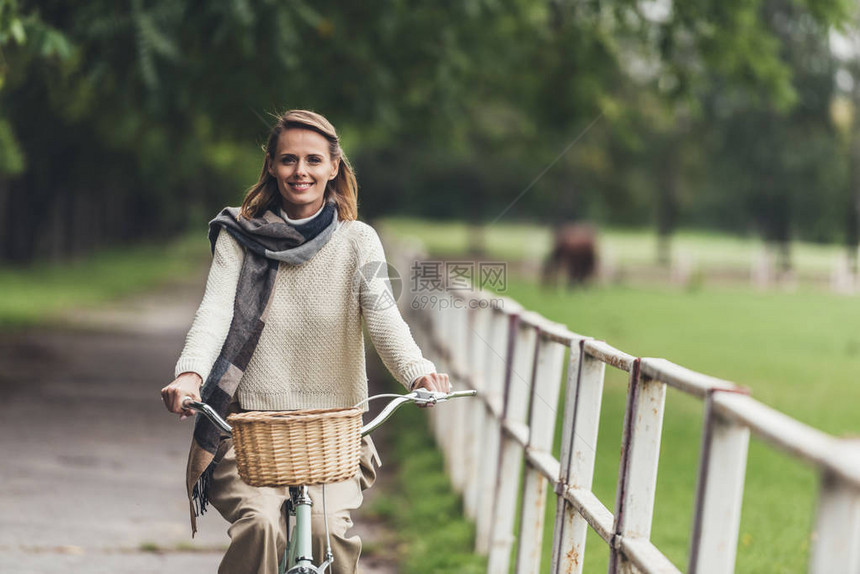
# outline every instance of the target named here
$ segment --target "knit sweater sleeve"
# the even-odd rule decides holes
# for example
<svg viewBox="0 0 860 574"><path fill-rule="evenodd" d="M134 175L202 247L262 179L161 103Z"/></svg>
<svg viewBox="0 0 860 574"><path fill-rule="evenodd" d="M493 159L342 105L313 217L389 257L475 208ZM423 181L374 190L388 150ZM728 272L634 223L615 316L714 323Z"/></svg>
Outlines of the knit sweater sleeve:
<svg viewBox="0 0 860 574"><path fill-rule="evenodd" d="M227 335L232 320L234 303L238 280L244 257L244 250L228 232L221 232L218 236L203 298L186 338L185 346L175 368L175 376L185 372L196 372L205 382L213 365L219 354Z"/></svg>
<svg viewBox="0 0 860 574"><path fill-rule="evenodd" d="M386 366L396 379L408 389L417 378L436 371L434 364L424 358L398 308L392 294L383 247L376 232L368 226L363 226L361 257L359 262L361 274L360 301L362 312L368 332L375 348Z"/></svg>

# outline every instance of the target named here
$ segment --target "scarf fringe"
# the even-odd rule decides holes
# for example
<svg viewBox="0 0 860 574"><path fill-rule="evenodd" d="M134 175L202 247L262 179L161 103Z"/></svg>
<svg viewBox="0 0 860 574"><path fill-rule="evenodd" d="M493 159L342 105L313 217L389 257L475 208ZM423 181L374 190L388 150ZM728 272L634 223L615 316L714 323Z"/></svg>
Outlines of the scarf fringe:
<svg viewBox="0 0 860 574"><path fill-rule="evenodd" d="M209 497L215 465L213 461L201 475L193 489L192 496L192 500L195 516L202 516L206 511L209 504Z"/></svg>

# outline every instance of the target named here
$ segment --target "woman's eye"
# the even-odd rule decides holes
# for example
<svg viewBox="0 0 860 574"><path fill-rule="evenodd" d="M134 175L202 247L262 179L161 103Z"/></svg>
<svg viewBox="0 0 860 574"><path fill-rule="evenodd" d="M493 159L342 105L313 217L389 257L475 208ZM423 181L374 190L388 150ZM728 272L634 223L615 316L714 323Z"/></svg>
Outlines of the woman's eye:
<svg viewBox="0 0 860 574"><path fill-rule="evenodd" d="M308 162L312 164L319 164L321 160L320 159L315 157L312 157L308 159Z"/></svg>
<svg viewBox="0 0 860 574"><path fill-rule="evenodd" d="M291 164L295 162L295 158L289 157L285 157L282 159L282 163L285 164Z"/></svg>

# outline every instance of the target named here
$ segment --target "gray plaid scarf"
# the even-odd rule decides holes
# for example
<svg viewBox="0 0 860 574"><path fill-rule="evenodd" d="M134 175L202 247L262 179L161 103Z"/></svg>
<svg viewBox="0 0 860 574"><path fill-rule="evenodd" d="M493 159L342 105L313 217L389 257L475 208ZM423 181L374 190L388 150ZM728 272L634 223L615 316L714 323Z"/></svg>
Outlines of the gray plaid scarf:
<svg viewBox="0 0 860 574"><path fill-rule="evenodd" d="M201 391L202 400L210 405L222 418L226 416L236 390L258 342L265 324L280 261L297 266L308 261L328 242L338 224L337 212L334 204L328 203L317 217L304 224L292 225L271 211L267 211L260 217L252 219L241 218L239 208L225 208L209 223L209 239L213 253L218 234L222 229L230 234L244 247L246 252L238 281L234 304L233 318L225 342ZM196 418L186 477L186 483L191 509L192 532L196 532L196 517L206 511L213 469L224 453L218 453L221 437L220 431L205 417L199 414Z"/></svg>

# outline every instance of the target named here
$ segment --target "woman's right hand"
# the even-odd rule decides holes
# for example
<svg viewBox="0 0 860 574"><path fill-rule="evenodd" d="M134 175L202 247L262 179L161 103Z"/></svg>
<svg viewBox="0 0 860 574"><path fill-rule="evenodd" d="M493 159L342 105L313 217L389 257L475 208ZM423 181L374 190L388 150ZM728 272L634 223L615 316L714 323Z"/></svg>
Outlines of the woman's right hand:
<svg viewBox="0 0 860 574"><path fill-rule="evenodd" d="M161 390L162 398L166 408L173 413L180 414L180 420L190 417L195 411L189 409L182 408L182 402L186 397L190 397L196 401L200 401L200 391L203 381L199 374L192 372L186 372L181 374L173 381Z"/></svg>

